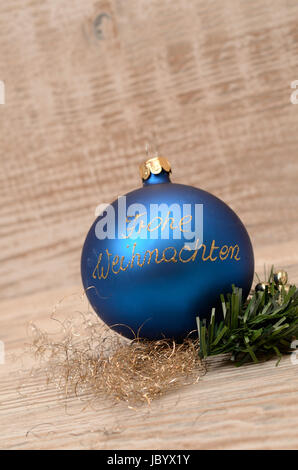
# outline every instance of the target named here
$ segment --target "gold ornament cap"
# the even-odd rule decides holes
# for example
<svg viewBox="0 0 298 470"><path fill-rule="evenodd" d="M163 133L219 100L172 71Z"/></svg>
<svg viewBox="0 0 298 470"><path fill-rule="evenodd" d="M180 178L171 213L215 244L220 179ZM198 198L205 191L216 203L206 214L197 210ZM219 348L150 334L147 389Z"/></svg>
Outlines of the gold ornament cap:
<svg viewBox="0 0 298 470"><path fill-rule="evenodd" d="M147 180L150 176L152 174L156 175L162 172L163 170L169 173L171 173L171 168L170 164L166 158L157 156L159 157L150 158L142 164L140 166L140 175L143 180Z"/></svg>

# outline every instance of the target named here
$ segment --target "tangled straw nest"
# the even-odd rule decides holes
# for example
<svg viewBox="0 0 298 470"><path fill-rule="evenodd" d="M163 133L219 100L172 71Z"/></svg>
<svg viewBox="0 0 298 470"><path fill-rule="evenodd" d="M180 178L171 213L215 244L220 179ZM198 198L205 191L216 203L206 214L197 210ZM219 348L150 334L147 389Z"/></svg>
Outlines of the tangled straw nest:
<svg viewBox="0 0 298 470"><path fill-rule="evenodd" d="M59 390L63 392L65 398L76 396L82 399L93 400L107 396L124 401L131 405L146 402L150 404L151 400L162 395L171 389L196 382L201 375L205 373L205 369L198 356L198 342L188 339L180 344L168 340L146 341L137 338L130 342L110 330L100 322L94 314L89 313L78 318L73 318L62 321L51 318L59 324L59 330L54 335L41 330L36 325L31 325L31 335L30 350L40 362L38 370L45 374L48 383L55 383Z"/></svg>

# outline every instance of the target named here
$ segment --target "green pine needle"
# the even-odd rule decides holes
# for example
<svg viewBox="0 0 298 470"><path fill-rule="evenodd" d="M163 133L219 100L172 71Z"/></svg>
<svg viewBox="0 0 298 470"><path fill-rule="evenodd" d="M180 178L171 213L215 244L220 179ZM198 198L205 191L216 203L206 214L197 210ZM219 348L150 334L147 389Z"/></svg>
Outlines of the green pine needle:
<svg viewBox="0 0 298 470"><path fill-rule="evenodd" d="M288 290L283 287L278 289L273 280L273 271L271 270L268 285L264 292L254 292L244 303L242 299L242 289L232 286L232 293L221 297L223 316L223 320L216 324L215 312L213 308L209 325L197 316L197 323L200 346L200 357L204 358L220 354L231 353L232 357L236 362L236 366L248 361L259 362L260 358L276 355L280 361L282 354L289 352L293 339L298 336L298 289L293 285Z"/></svg>

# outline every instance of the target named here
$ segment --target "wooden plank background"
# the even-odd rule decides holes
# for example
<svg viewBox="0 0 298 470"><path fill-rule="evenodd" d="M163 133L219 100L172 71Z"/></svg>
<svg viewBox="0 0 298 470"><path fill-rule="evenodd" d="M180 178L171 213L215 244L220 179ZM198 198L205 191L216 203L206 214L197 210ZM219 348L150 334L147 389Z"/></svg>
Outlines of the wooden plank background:
<svg viewBox="0 0 298 470"><path fill-rule="evenodd" d="M70 291L80 290L80 250L98 203L107 202L139 185L138 164L143 161L146 140L155 141L160 152L172 162L174 181L202 187L223 199L236 211L246 225L254 245L257 270L262 272L263 263L287 269L292 280L298 282L297 216L298 136L298 106L291 103L291 82L298 79L298 4L297 0L129 0L12 0L0 4L0 79L6 83L6 105L0 105L0 202L0 335L9 353L21 353L26 337L26 323L34 317L46 322L52 305ZM297 406L292 402L297 386L296 371L287 358L277 370L273 363L237 370L230 368L212 370L199 387L191 387L179 394L180 419L177 425L177 395L172 395L134 416L125 406L113 410L103 407L100 412L77 416L75 428L85 436L73 436L73 421L61 412L53 393L47 396L40 382L27 390L31 399L21 399L15 390L15 379L11 372L12 363L10 358L5 366L0 365L1 446L6 447L44 447L69 448L73 446L120 448L166 448L289 447L298 446L298 434L292 430L298 425ZM58 434L51 429L25 436L30 427L52 421L58 425ZM105 431L93 431L99 415ZM190 418L201 415L194 424ZM21 426L14 426L17 415ZM113 427L125 429L117 434Z"/></svg>

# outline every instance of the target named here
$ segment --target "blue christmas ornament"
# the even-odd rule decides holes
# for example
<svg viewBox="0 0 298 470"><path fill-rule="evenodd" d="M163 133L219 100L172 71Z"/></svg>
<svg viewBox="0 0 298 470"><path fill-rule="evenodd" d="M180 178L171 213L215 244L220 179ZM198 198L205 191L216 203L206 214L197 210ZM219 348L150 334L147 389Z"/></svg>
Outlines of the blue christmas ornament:
<svg viewBox="0 0 298 470"><path fill-rule="evenodd" d="M220 294L231 292L233 284L243 289L243 300L247 297L251 287L254 271L254 259L252 245L246 229L238 217L224 202L207 192L190 186L171 183L169 175L171 171L168 161L160 156L146 161L140 169L144 187L133 191L115 201L103 211L93 224L84 243L81 262L82 281L89 301L95 311L105 323L119 333L130 338L138 337L150 339L173 338L179 341L196 329L196 316L208 319L215 306L217 318L221 318Z"/></svg>

